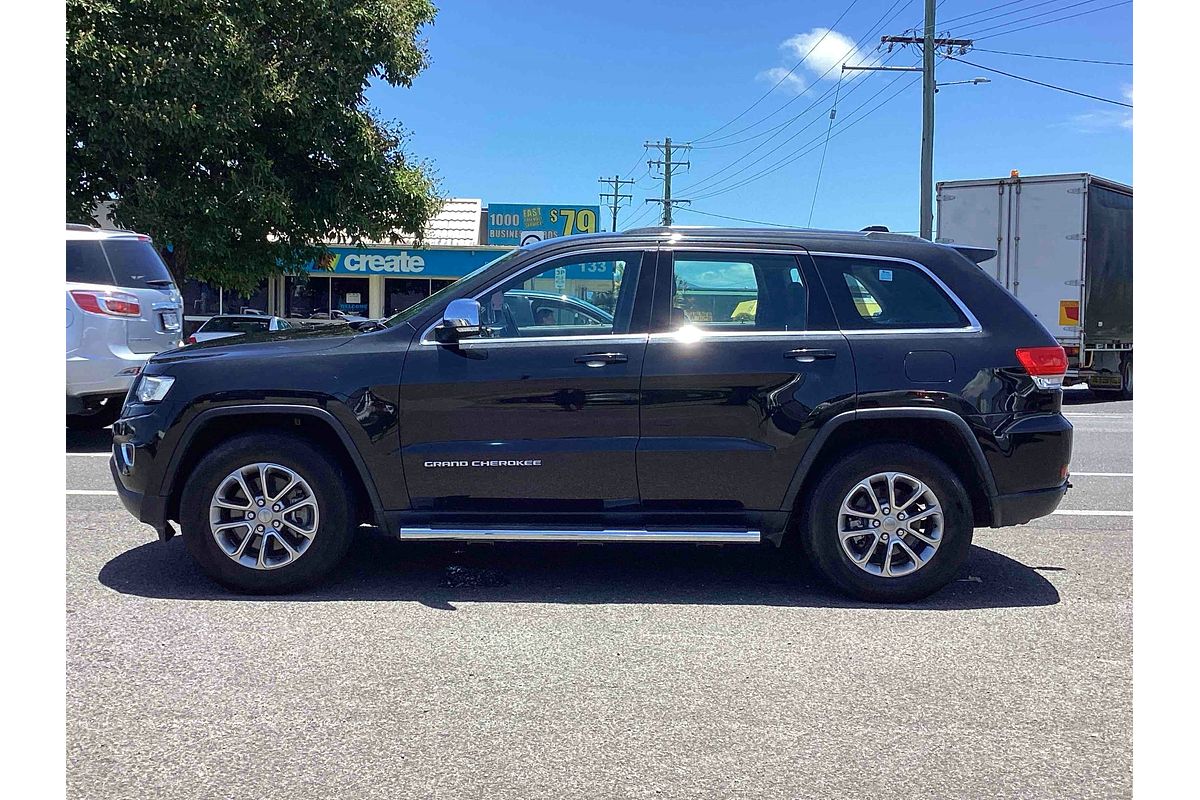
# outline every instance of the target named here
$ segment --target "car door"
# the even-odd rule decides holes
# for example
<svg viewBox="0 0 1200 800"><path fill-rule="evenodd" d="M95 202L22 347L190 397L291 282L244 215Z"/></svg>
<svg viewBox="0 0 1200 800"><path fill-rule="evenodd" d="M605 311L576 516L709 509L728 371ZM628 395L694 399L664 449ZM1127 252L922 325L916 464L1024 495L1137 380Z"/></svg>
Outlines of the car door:
<svg viewBox="0 0 1200 800"><path fill-rule="evenodd" d="M408 351L401 388L401 446L405 477L414 509L453 512L608 512L634 508L638 501L635 449L638 435L639 383L646 346L654 252L625 246L543 258L472 297L480 303L484 335L450 345L434 343L431 326ZM526 303L531 293L581 298L613 315L609 324L590 326L586 335L573 326L519 324L513 313L514 299Z"/></svg>
<svg viewBox="0 0 1200 800"><path fill-rule="evenodd" d="M826 297L803 250L725 247L680 247L660 253L651 332L643 370L641 436L638 448L638 479L645 510L709 511L778 510L803 455L821 422L854 406L855 374L848 342L838 330Z"/></svg>

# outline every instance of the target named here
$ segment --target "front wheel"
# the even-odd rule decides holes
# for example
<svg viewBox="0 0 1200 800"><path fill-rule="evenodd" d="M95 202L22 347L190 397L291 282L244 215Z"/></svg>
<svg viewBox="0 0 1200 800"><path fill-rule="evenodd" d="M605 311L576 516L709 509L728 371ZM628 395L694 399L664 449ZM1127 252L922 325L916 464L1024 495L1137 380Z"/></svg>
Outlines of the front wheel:
<svg viewBox="0 0 1200 800"><path fill-rule="evenodd" d="M800 536L806 554L836 588L857 599L875 602L906 602L926 597L956 578L965 564L972 540L973 522L969 498L960 480L944 462L924 450L905 444L884 444L861 448L840 459L818 483L808 497L800 516Z"/></svg>
<svg viewBox="0 0 1200 800"><path fill-rule="evenodd" d="M252 593L281 593L299 590L319 582L339 563L347 551L353 531L349 497L354 496L340 467L303 439L283 434L250 434L230 439L209 452L192 471L181 497L180 516L183 537L188 550L208 575L227 588Z"/></svg>

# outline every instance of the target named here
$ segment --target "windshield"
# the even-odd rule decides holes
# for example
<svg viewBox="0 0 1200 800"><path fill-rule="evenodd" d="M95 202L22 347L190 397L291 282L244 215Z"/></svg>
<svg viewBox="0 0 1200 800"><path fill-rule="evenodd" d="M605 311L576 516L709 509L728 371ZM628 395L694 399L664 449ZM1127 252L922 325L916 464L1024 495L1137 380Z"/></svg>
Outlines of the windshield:
<svg viewBox="0 0 1200 800"><path fill-rule="evenodd" d="M514 249L503 254L449 285L437 291L413 305L384 320L381 324L389 328L401 325L431 307L441 302L458 287L482 274L492 268L522 253L521 249Z"/></svg>

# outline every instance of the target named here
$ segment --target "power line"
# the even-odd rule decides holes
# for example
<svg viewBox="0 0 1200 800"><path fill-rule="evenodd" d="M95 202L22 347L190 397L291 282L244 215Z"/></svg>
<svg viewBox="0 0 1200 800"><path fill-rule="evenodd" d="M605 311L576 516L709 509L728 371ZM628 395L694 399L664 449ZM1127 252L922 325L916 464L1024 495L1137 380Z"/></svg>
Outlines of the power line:
<svg viewBox="0 0 1200 800"><path fill-rule="evenodd" d="M815 150L822 137L818 137L801 146L799 153L795 151L782 159L737 183L696 196L694 199L702 200L732 191L768 175L790 164ZM918 76L903 86L896 93L852 121L838 126L838 131L831 134L831 138L840 135L889 103L914 84L921 77ZM848 117L852 117L865 106L897 82L903 76L899 75L877 92L852 111Z"/></svg>
<svg viewBox="0 0 1200 800"><path fill-rule="evenodd" d="M941 24L951 23L972 17L995 10L1022 3L1028 2L1030 0L1010 0L1009 2L1001 3L997 5L982 9L945 20L940 20ZM1046 2L1051 2L1054 0L1046 0ZM1018 11L1010 12L1011 13L1018 13ZM1045 4L1044 2L1038 5Z"/></svg>
<svg viewBox="0 0 1200 800"><path fill-rule="evenodd" d="M1010 24L1015 24L1023 20L1013 20L985 30L968 34L969 38L979 41L1018 32L1075 18L1095 13L1120 6L1129 5L1133 0L1122 0L1122 1L1098 8L1086 10L1069 15L995 33L990 33L986 36L978 35Z"/></svg>
<svg viewBox="0 0 1200 800"><path fill-rule="evenodd" d="M725 178L718 179L717 176L733 167L769 143L777 134L773 135L723 167L685 188L685 191L693 192L702 187L706 190L720 183L733 179L782 148L806 130L820 121L821 117L814 117L805 124L796 129L787 137L758 157L754 159L735 172ZM790 126L837 89L837 84L827 90L804 110L790 119L786 125ZM862 85L861 80L847 92L847 98ZM886 64L900 52L896 51L888 56L882 64Z"/></svg>
<svg viewBox="0 0 1200 800"><path fill-rule="evenodd" d="M816 179L814 185L813 197L807 224L811 227L812 219L816 205L823 168L828 149L830 136L836 115L838 100L837 92L835 94L835 99L829 115L829 120L820 162ZM841 80L840 76L837 85L840 90Z"/></svg>
<svg viewBox="0 0 1200 800"><path fill-rule="evenodd" d="M798 69L842 20L856 4L859 0L852 0L847 7L832 25L828 27L820 38L788 72L775 83L769 90L736 116L719 127L702 136L694 138L694 142L703 141L738 120L764 100L772 93Z"/></svg>
<svg viewBox="0 0 1200 800"><path fill-rule="evenodd" d="M718 218L729 220L773 227L792 229L798 228L799 226L750 219L726 215L703 211L692 207L680 209L688 212Z"/></svg>
<svg viewBox="0 0 1200 800"><path fill-rule="evenodd" d="M875 25L848 50L842 57L843 59L849 56L854 50L859 48L874 32L889 24L903 9L897 11L885 20L883 19L903 2L905 9L914 0L894 0L893 5L885 11ZM713 137L711 133L702 138L718 141L739 135L754 128L782 111L803 95L797 94L778 108L752 123L733 132L721 136ZM838 64L833 64L823 73L815 79L814 83L824 79ZM819 98L794 117L793 120L804 114L819 102ZM737 144L754 139L766 133L766 131L738 142L730 143L730 145ZM706 147L724 146L710 144ZM782 125L768 130L774 130Z"/></svg>
<svg viewBox="0 0 1200 800"><path fill-rule="evenodd" d="M1069 62L1132 67L1133 62L1125 62L1101 60L1074 58L1055 56L1041 54L1023 53L1007 51L994 50L982 48L972 48L973 51L1014 56Z"/></svg>
<svg viewBox="0 0 1200 800"><path fill-rule="evenodd" d="M974 25L1003 17L1026 12L1036 8L1058 2L1062 0L1044 0L1038 3L980 19L972 20L969 24ZM959 21L1002 6L998 6L991 9L985 9L975 14L969 14L947 20L940 20L938 25L944 25ZM1040 15L1060 12L1074 6L1066 6L1044 12ZM1081 5L1090 2L1096 2L1100 0L1083 0L1075 5ZM999 23L1005 25L1010 23Z"/></svg>
<svg viewBox="0 0 1200 800"><path fill-rule="evenodd" d="M950 56L951 60L955 60L973 67L1048 88L1083 97L1132 109L1132 104L1082 92L1010 73L971 62L954 56Z"/></svg>

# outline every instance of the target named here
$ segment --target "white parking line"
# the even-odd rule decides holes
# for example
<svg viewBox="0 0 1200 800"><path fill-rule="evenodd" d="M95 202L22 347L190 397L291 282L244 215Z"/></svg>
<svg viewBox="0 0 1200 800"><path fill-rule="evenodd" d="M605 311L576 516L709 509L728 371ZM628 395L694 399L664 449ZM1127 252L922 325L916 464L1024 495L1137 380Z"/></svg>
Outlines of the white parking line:
<svg viewBox="0 0 1200 800"><path fill-rule="evenodd" d="M1133 517L1133 511L1084 510L1055 510L1051 515L1088 516L1108 516Z"/></svg>
<svg viewBox="0 0 1200 800"><path fill-rule="evenodd" d="M117 496L119 493L115 490L74 490L66 489L66 495L91 496Z"/></svg>
<svg viewBox="0 0 1200 800"><path fill-rule="evenodd" d="M100 452L98 453L66 453L66 457L88 457L109 458L112 454L109 452Z"/></svg>
<svg viewBox="0 0 1200 800"><path fill-rule="evenodd" d="M1090 472L1070 472L1071 477L1133 477L1133 473L1112 473Z"/></svg>

